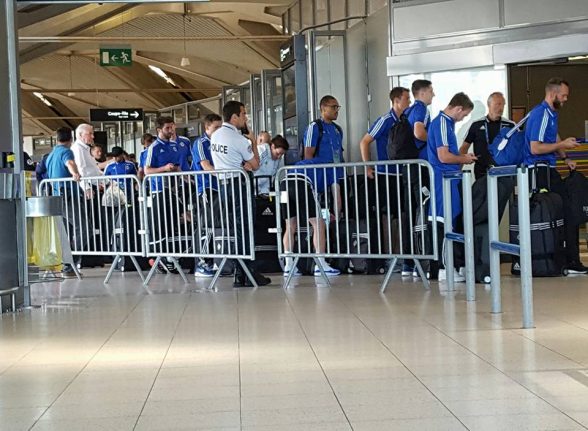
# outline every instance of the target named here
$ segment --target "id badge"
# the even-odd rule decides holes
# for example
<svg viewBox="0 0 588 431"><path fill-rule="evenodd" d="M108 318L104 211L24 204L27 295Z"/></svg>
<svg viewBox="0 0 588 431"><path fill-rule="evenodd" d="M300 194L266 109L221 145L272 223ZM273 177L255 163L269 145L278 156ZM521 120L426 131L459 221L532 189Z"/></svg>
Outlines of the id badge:
<svg viewBox="0 0 588 431"><path fill-rule="evenodd" d="M334 150L333 153L333 162L336 163L341 163L341 152L337 150Z"/></svg>

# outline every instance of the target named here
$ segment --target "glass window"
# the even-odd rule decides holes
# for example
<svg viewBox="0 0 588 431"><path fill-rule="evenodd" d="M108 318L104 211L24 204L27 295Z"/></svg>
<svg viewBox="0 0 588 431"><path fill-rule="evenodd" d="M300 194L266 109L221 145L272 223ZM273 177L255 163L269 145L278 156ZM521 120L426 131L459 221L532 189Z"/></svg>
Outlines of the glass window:
<svg viewBox="0 0 588 431"><path fill-rule="evenodd" d="M370 15L388 5L388 1L386 0L369 0L369 13Z"/></svg>
<svg viewBox="0 0 588 431"><path fill-rule="evenodd" d="M346 16L346 0L330 0L330 21L333 21L345 18ZM345 30L347 26L347 22L341 22L339 23L333 24L329 27L333 30Z"/></svg>
<svg viewBox="0 0 588 431"><path fill-rule="evenodd" d="M297 3L292 7L290 9L290 30L292 33L297 32L301 29L300 24L300 5L301 4Z"/></svg>
<svg viewBox="0 0 588 431"><path fill-rule="evenodd" d="M328 20L327 0L315 0L315 4L316 8L315 13L315 24L322 24L327 23L329 19Z"/></svg>
<svg viewBox="0 0 588 431"><path fill-rule="evenodd" d="M349 16L359 16L366 15L366 0L347 0L348 4L348 8ZM357 23L357 20L353 20L349 24L349 27Z"/></svg>
<svg viewBox="0 0 588 431"><path fill-rule="evenodd" d="M314 12L315 8L313 4L314 0L300 0L301 7L302 13L302 28L314 25Z"/></svg>
<svg viewBox="0 0 588 431"><path fill-rule="evenodd" d="M434 118L447 106L453 95L459 92L463 92L467 94L475 105L471 114L462 121L456 124L456 133L458 137L458 142L462 142L472 122L484 116L487 110L486 105L487 99L490 94L496 91L502 92L507 100L506 107L508 103L506 70L496 70L492 67L427 73L401 76L399 79L400 85L410 89L412 82L416 79L429 79L433 84L435 96L430 107L431 117ZM508 118L509 114L506 108L503 116Z"/></svg>

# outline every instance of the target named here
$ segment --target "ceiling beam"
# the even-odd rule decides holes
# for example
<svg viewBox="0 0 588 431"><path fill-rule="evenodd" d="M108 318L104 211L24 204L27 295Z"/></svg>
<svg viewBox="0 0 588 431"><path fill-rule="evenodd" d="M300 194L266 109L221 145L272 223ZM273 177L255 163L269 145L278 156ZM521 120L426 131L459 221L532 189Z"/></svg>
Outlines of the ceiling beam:
<svg viewBox="0 0 588 431"><path fill-rule="evenodd" d="M51 44L45 42L20 50L19 57L20 64L48 55L71 44L71 42L66 42ZM59 36L70 36L99 24L108 19L116 16L136 6L127 4L111 9L104 13L88 21L84 21L79 25L69 30L58 35Z"/></svg>
<svg viewBox="0 0 588 431"><path fill-rule="evenodd" d="M64 36L60 35L56 36L19 36L19 42L24 43L30 43L34 42L43 43L60 44L65 42L70 43L99 42L142 42L165 41L241 41L245 42L252 41L281 42L289 40L292 36L278 34L270 35L228 35L206 36L110 36Z"/></svg>
<svg viewBox="0 0 588 431"><path fill-rule="evenodd" d="M171 93L192 92L215 91L221 91L221 87L204 87L194 88L190 87L182 88L148 88L144 89L130 88L98 88L94 89L84 88L57 89L51 88L39 88L37 89L21 89L22 92L41 92L49 94L54 93L66 94L69 93L98 93L96 92L104 93Z"/></svg>
<svg viewBox="0 0 588 431"><path fill-rule="evenodd" d="M19 11L17 14L17 20L18 28L21 29L61 15L82 6L81 4L58 4L54 5L48 5L39 9L35 9L29 12L25 10Z"/></svg>

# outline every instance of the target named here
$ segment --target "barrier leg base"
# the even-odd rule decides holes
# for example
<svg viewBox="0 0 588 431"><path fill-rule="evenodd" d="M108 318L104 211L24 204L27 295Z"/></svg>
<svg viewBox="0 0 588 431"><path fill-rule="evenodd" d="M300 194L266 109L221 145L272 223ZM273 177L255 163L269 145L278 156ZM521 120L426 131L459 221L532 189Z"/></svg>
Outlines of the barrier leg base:
<svg viewBox="0 0 588 431"><path fill-rule="evenodd" d="M284 282L283 287L284 289L288 289L292 278L293 276L293 270L291 269L289 273ZM292 268L297 268L297 264L299 260L299 258L297 255L294 259Z"/></svg>
<svg viewBox="0 0 588 431"><path fill-rule="evenodd" d="M385 293L386 290L394 269L397 263L398 259L399 258L394 258L392 262L387 271L386 276L382 284L380 289L381 293Z"/></svg>
<svg viewBox="0 0 588 431"><path fill-rule="evenodd" d="M222 259L220 264L211 281L211 282L207 288L208 290L217 292L215 286L225 265L227 261L226 257L222 258Z"/></svg>
<svg viewBox="0 0 588 431"><path fill-rule="evenodd" d="M247 278L249 279L253 286L253 290L257 289L259 287L254 278L251 272L245 263L242 259L237 259L238 262L242 268Z"/></svg>
<svg viewBox="0 0 588 431"><path fill-rule="evenodd" d="M423 285L426 290L430 290L430 284L429 280L426 275L419 260L415 259L414 261L419 275L420 276L422 281L423 281Z"/></svg>
<svg viewBox="0 0 588 431"><path fill-rule="evenodd" d="M167 257L167 259L173 262L175 268L178 272L185 284L188 284L189 282L187 279L185 274L179 263L179 261L174 257Z"/></svg>
<svg viewBox="0 0 588 431"><path fill-rule="evenodd" d="M120 255L116 255L113 261L105 278L103 282L103 284L108 284L109 281L117 265L121 258L121 256Z"/></svg>
<svg viewBox="0 0 588 431"><path fill-rule="evenodd" d="M314 261L317 266L318 267L322 277L329 288L333 287L332 286L329 279L325 272L323 267L318 258L313 258Z"/></svg>
<svg viewBox="0 0 588 431"><path fill-rule="evenodd" d="M146 286L148 286L151 280L157 269L157 268L161 261L161 256L157 256L155 261L148 274L143 283Z"/></svg>
<svg viewBox="0 0 588 431"><path fill-rule="evenodd" d="M139 276L144 283L145 279L145 278L138 262L135 256L130 256L131 261L132 261Z"/></svg>

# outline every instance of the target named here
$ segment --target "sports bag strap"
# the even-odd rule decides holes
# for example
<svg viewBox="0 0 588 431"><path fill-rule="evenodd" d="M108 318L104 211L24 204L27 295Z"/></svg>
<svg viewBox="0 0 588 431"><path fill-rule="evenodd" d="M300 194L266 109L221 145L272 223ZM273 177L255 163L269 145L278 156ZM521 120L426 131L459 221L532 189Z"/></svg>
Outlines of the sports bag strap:
<svg viewBox="0 0 588 431"><path fill-rule="evenodd" d="M530 116L530 112L522 119L508 132L507 131L506 137L507 139L511 137L515 132L519 131L520 127L522 127Z"/></svg>

